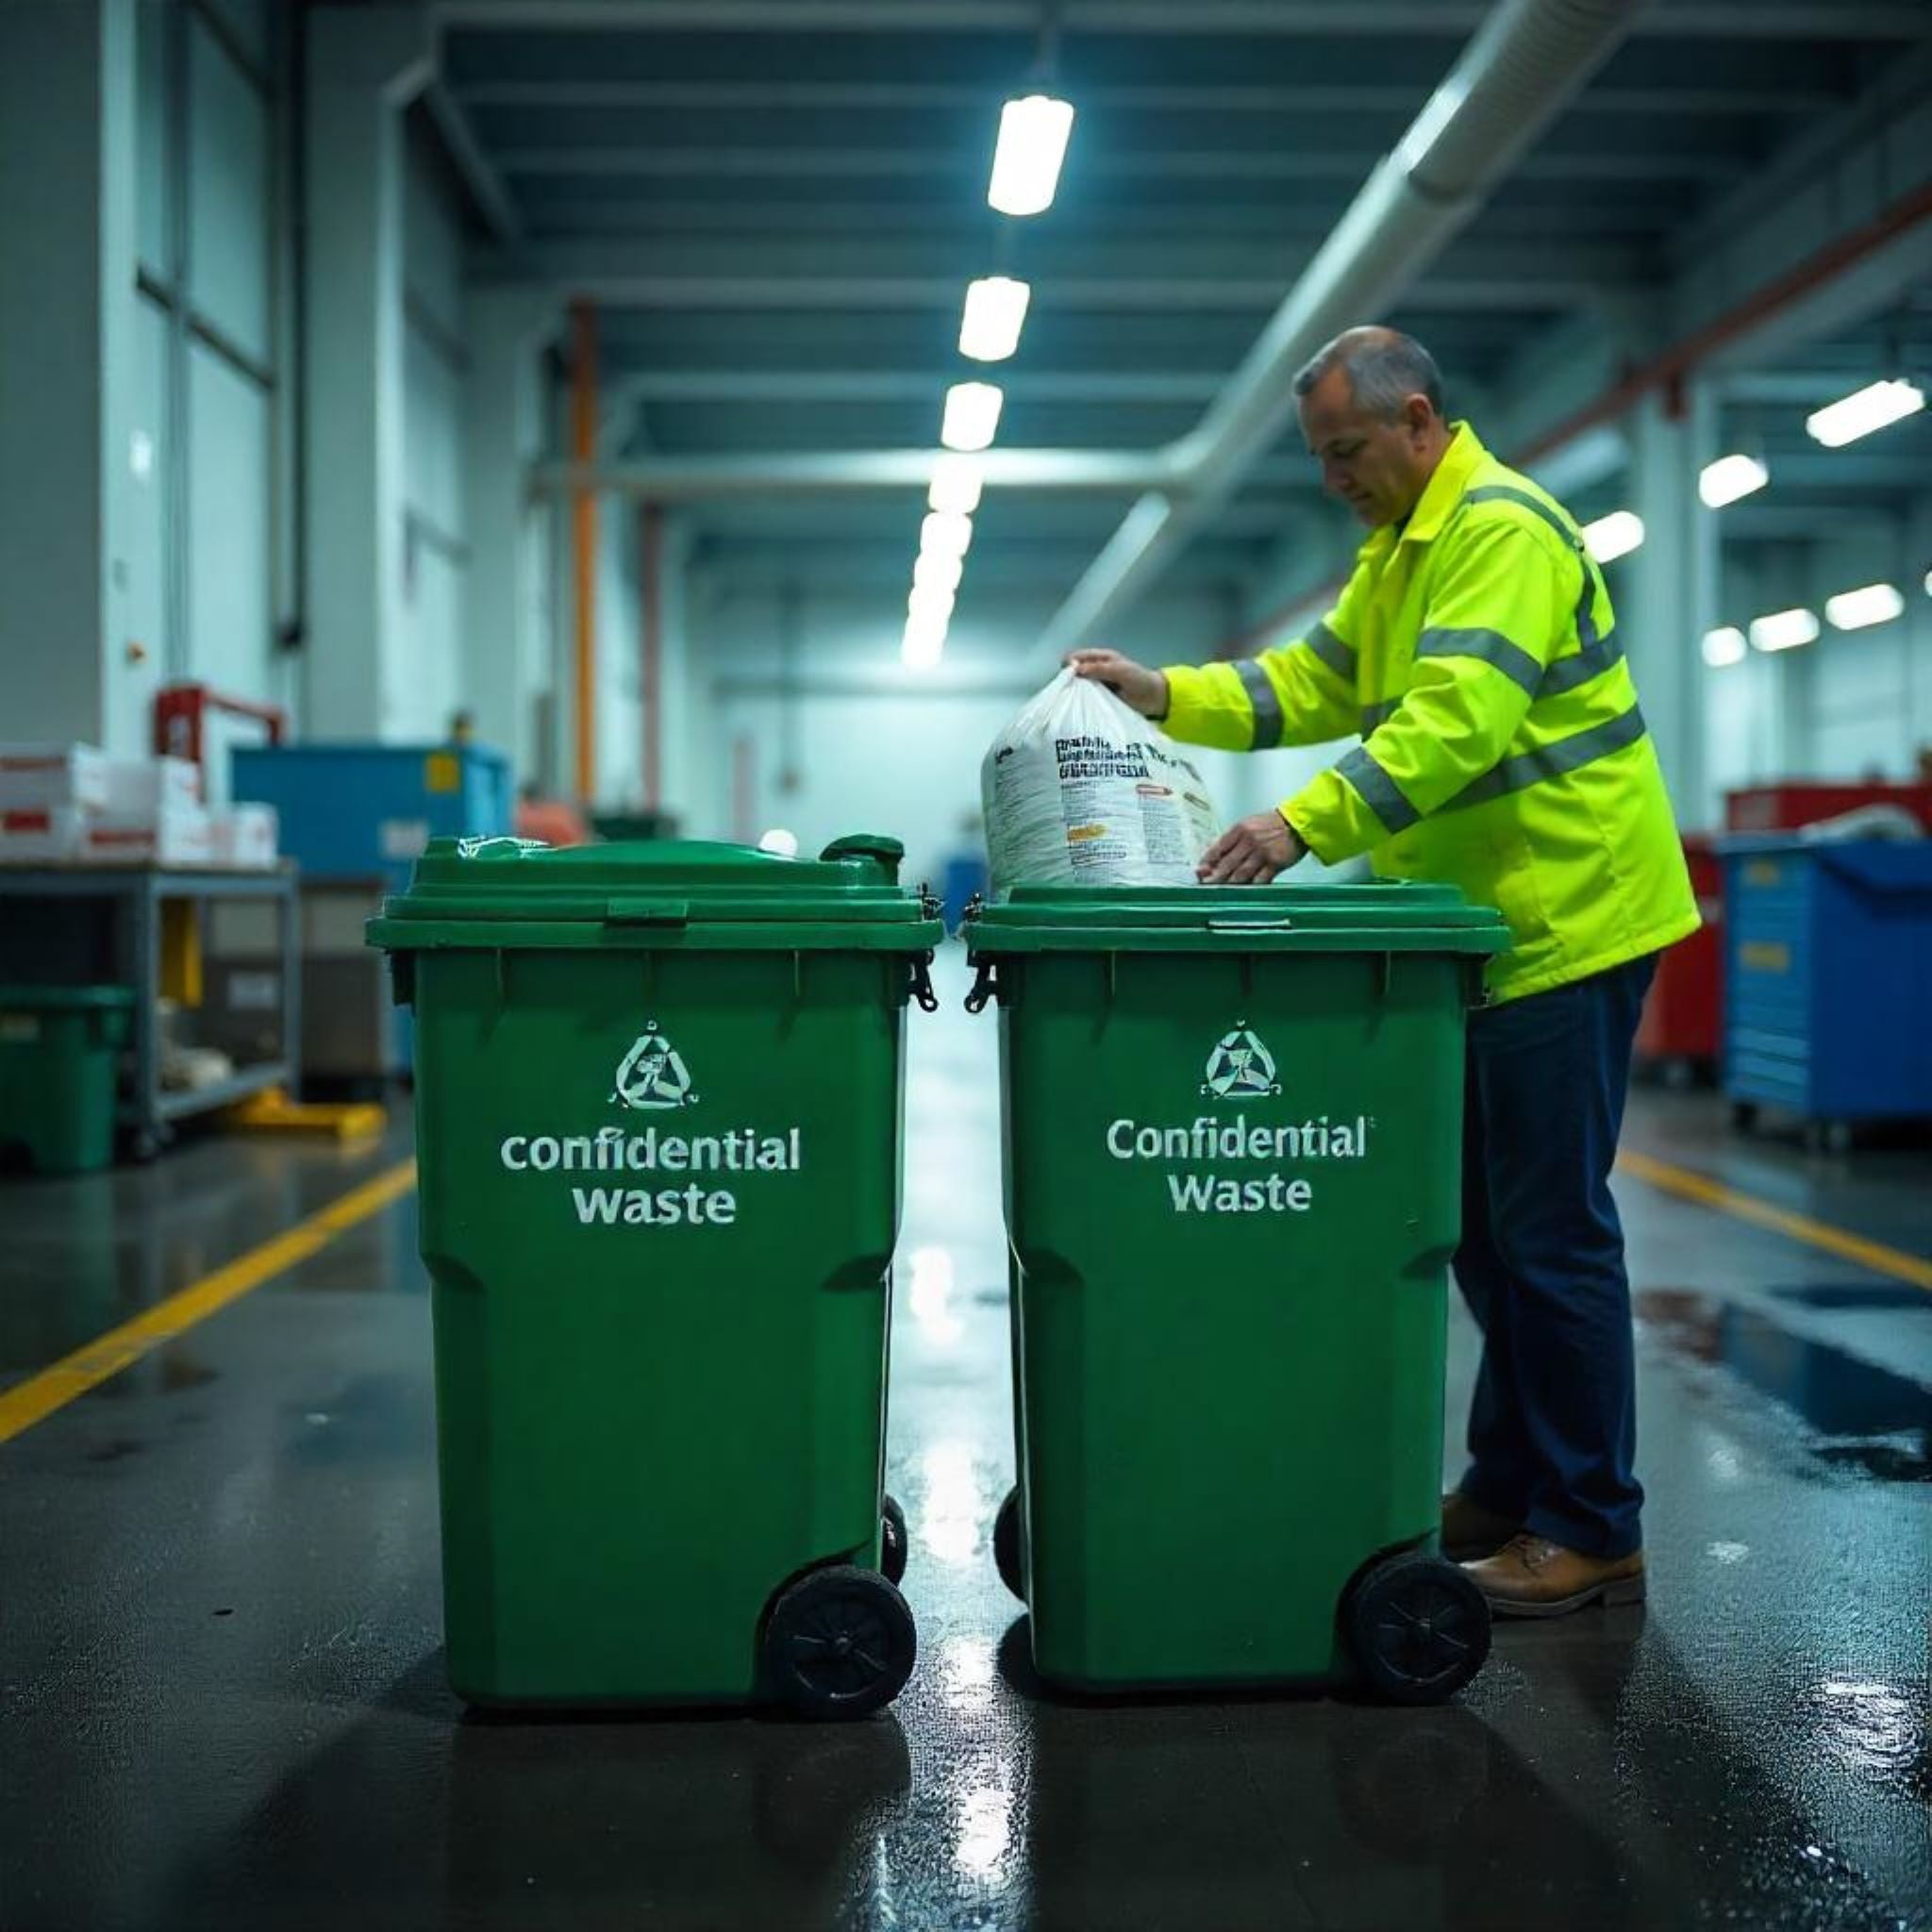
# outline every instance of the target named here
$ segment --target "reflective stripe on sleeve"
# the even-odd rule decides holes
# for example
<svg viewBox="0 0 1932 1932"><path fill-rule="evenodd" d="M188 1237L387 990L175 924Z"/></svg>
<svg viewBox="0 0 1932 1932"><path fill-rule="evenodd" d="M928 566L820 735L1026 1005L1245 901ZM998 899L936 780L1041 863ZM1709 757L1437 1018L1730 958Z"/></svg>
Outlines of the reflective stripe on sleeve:
<svg viewBox="0 0 1932 1932"><path fill-rule="evenodd" d="M1640 708L1635 704L1618 717L1554 743L1507 758L1469 785L1443 808L1456 809L1482 804L1568 774L1642 740L1647 728Z"/></svg>
<svg viewBox="0 0 1932 1932"><path fill-rule="evenodd" d="M1235 661L1235 668L1248 695L1254 714L1253 750L1277 748L1281 742L1285 720L1280 697L1267 673L1257 659L1249 658Z"/></svg>
<svg viewBox="0 0 1932 1932"><path fill-rule="evenodd" d="M1345 755L1334 769L1352 786L1391 834L1399 833L1419 822L1421 814L1365 747L1358 747Z"/></svg>

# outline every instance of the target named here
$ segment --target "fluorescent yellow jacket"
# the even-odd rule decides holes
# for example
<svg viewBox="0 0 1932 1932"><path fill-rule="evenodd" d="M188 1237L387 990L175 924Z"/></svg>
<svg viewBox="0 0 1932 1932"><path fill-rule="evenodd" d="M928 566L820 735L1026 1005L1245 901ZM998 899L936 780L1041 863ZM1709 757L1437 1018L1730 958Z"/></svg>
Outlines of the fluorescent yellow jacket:
<svg viewBox="0 0 1932 1932"><path fill-rule="evenodd" d="M1364 741L1279 808L1312 853L1328 863L1368 852L1381 874L1448 882L1506 915L1515 945L1490 967L1491 995L1502 1001L1566 984L1662 948L1695 929L1699 922L1671 808L1602 577L1567 514L1539 486L1498 462L1461 423L1408 523L1372 534L1336 607L1303 638L1245 661L1169 668L1168 732L1183 741L1236 751L1320 742L1359 731Z"/></svg>

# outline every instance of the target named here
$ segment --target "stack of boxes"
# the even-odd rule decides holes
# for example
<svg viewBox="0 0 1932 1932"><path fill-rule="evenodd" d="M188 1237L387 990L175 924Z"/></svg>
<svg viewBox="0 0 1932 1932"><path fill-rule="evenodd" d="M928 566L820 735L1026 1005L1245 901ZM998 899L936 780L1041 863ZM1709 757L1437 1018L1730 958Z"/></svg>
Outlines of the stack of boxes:
<svg viewBox="0 0 1932 1932"><path fill-rule="evenodd" d="M121 760L85 744L0 744L0 863L269 868L278 863L277 814L272 806L246 803L212 810L203 803L200 770L190 761L165 757Z"/></svg>

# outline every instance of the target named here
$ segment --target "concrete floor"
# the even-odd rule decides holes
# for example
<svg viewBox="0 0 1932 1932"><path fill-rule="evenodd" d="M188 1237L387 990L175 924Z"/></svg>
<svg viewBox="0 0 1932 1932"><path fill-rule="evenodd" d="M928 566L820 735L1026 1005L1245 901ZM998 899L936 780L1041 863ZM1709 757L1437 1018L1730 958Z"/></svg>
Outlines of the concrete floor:
<svg viewBox="0 0 1932 1932"><path fill-rule="evenodd" d="M1641 1309L1642 1443L1653 1586L1649 1608L1499 1629L1492 1662L1456 1706L1416 1713L1309 1697L1098 1706L1042 1695L986 1544L1012 1465L991 1018L967 1021L950 977L942 1014L915 1018L908 1199L893 1347L892 1486L908 1508L922 1662L891 1717L829 1729L750 1718L494 1722L467 1716L442 1682L427 1306L409 1197L0 1448L0 1927L48 1928L599 1926L1176 1928L1777 1925L1824 1928L1932 1926L1932 1754L1926 1620L1932 1579L1932 1295L1630 1180L1622 1186ZM186 1144L155 1167L75 1181L0 1183L0 1388L9 1385L269 1237L408 1152L408 1123L361 1158L229 1140ZM1735 1140L1710 1097L1641 1094L1629 1143L1916 1254L1932 1249L1932 1154L1910 1145L1814 1160L1786 1142ZM1458 1313L1452 1336L1452 1418L1469 1387L1474 1338Z"/></svg>

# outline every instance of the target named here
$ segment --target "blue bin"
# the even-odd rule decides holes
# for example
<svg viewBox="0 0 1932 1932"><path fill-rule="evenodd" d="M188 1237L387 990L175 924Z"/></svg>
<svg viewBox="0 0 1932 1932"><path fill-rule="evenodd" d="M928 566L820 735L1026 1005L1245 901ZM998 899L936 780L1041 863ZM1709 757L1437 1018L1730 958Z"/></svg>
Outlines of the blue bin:
<svg viewBox="0 0 1932 1932"><path fill-rule="evenodd" d="M503 753L478 746L304 743L291 746L237 746L232 753L232 798L272 804L279 812L281 849L298 862L306 878L328 881L381 877L396 891L406 888L412 865L432 836L502 836L512 829L513 803L509 760Z"/></svg>
<svg viewBox="0 0 1932 1932"><path fill-rule="evenodd" d="M1926 991L1932 987L1932 842L1808 842L1792 838L1764 837L1724 841L1726 981L1723 1060L1724 1091L1741 1108L1775 1105L1823 1127L1846 1128L1857 1122L1932 1115L1932 1025L1927 1025Z"/></svg>
<svg viewBox="0 0 1932 1932"><path fill-rule="evenodd" d="M433 836L499 836L512 831L514 808L509 760L503 753L480 746L309 742L288 746L236 746L231 753L231 797L270 804L278 810L281 851L299 865L305 883L373 883L370 911L377 911L379 897L407 889L414 862ZM391 1016L388 1072L406 1073L412 1063L412 1030L408 1011L399 1008Z"/></svg>

